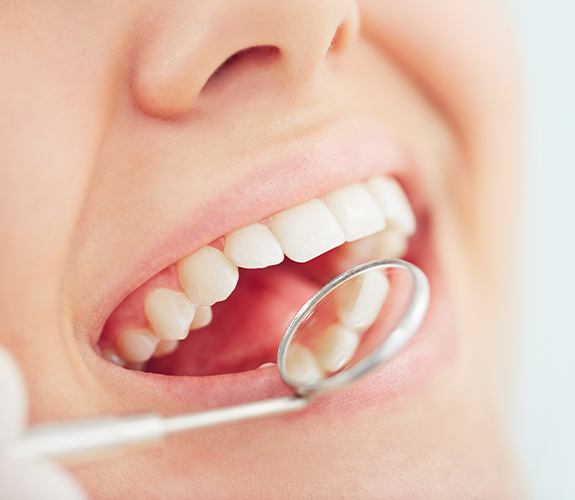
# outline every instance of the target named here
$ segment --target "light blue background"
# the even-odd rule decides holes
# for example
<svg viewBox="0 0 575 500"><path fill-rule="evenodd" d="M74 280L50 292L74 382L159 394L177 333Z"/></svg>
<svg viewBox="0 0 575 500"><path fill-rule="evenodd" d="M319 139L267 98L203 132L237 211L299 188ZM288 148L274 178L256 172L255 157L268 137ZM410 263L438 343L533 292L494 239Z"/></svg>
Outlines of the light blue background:
<svg viewBox="0 0 575 500"><path fill-rule="evenodd" d="M514 424L519 451L525 463L525 468L535 499L575 500L575 320L575 101L575 2L556 0L514 0L514 6L522 49L525 55L528 115L529 122L527 142L527 180L524 217L525 305L520 370L517 381L519 398Z"/></svg>

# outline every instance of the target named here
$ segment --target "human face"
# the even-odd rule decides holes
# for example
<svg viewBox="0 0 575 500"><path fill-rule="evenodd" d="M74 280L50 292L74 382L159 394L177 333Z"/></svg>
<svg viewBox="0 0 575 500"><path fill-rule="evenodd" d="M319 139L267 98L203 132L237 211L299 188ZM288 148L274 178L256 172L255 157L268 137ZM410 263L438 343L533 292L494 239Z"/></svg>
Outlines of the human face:
<svg viewBox="0 0 575 500"><path fill-rule="evenodd" d="M517 183L518 115L515 57L499 7L482 1L390 2L338 0L274 2L259 0L76 1L30 2L0 2L0 154L1 176L0 340L19 358L28 381L34 422L155 410L166 415L256 399L284 392L274 368L254 369L271 358L286 320L308 295L311 283L329 276L345 263L371 256L371 252L402 255L422 267L431 279L432 299L429 317L414 342L397 359L359 387L296 416L263 420L176 437L163 447L72 469L89 493L97 498L155 497L496 498L515 495L517 484L501 421L501 380L507 365L512 289L508 265L514 257L514 195ZM396 232L383 245L362 239L348 252L341 222L326 204L335 190L360 182L359 213L366 213L366 183L381 174L396 180L406 193L418 225L413 236L408 225L388 220ZM307 264L287 264L241 273L237 290L224 300L235 284L237 270L232 258L205 246L222 249L222 236L262 221L266 237L241 237L239 247L256 266L278 254L271 250L255 259L254 242L265 242L298 261L339 246ZM166 338L214 299L213 322L191 333L173 353L139 367L137 360L150 356L162 328ZM178 325L159 311L167 303L148 299L158 287L179 293ZM273 227L279 213L318 197L303 215ZM311 233L327 232L313 250L302 248L300 230L309 222ZM121 368L105 359L132 360L131 366ZM211 297L197 297L217 281Z"/></svg>

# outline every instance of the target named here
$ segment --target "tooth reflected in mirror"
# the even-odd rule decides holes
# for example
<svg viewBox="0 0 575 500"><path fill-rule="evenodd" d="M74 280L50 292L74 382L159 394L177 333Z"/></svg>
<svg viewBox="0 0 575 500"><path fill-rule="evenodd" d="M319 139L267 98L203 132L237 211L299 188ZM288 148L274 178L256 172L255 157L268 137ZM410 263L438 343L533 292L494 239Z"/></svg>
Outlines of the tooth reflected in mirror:
<svg viewBox="0 0 575 500"><path fill-rule="evenodd" d="M330 289L319 301L313 303L300 318L299 324L291 333L291 339L287 345L285 371L288 383L297 387L310 386L354 366L383 345L390 334L400 322L413 295L413 280L406 271L396 268L367 268L349 277Z"/></svg>

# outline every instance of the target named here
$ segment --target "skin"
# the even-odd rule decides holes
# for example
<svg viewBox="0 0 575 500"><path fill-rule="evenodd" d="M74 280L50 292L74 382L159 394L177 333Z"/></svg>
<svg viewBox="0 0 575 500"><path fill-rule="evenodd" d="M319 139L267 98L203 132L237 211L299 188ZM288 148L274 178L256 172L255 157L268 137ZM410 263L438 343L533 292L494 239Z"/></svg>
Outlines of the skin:
<svg viewBox="0 0 575 500"><path fill-rule="evenodd" d="M128 267L134 250L161 226L218 194L220 187L234 178L234 158L244 152L349 113L366 113L385 123L411 150L428 185L435 244L449 288L460 344L456 359L426 384L388 402L344 416L334 412L304 428L273 420L178 438L161 450L71 469L93 498L278 497L373 498L516 498L522 494L503 426L513 325L510 263L514 254L519 124L517 62L500 6L477 0L377 2L340 0L277 2L262 0L170 0L163 2L123 0L107 4L90 0L20 1L0 1L0 176L0 318L0 340L20 361L31 392L32 421L137 411L151 407L183 411L182 404L136 390L119 377L111 383L105 370L93 364L76 332L102 274ZM262 44L279 47L280 57L260 55L241 60L209 78L223 62L237 51ZM338 26L343 26L328 57L327 50ZM251 26L257 11L264 21Z"/></svg>

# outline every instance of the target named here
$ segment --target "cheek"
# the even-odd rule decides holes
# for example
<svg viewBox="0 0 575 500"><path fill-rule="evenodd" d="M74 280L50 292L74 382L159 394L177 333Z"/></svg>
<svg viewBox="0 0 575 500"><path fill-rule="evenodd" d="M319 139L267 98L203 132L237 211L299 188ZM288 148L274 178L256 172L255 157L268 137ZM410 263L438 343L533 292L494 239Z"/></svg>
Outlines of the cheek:
<svg viewBox="0 0 575 500"><path fill-rule="evenodd" d="M39 12L24 16L27 21L8 26L9 18L0 19L2 75L0 82L0 154L1 175L0 190L0 239L2 243L2 258L0 262L0 302L3 316L2 341L8 344L26 335L34 336L48 325L58 325L62 319L57 317L61 278L74 238L74 227L81 210L82 201L95 159L107 96L101 78L95 78L92 59L86 57L84 39L69 26L68 20L62 18L61 23L50 23L38 18L50 13Z"/></svg>
<svg viewBox="0 0 575 500"><path fill-rule="evenodd" d="M464 224L460 229L473 228L473 245L492 259L491 250L494 240L490 235L497 234L507 240L505 229L515 226L515 194L517 190L517 179L520 95L518 58L504 14L504 6L489 2L463 2L452 0L431 4L417 0L383 4L374 0L360 0L365 34L394 59L448 118L458 137L463 153L462 164L450 172L449 189L460 191L455 202ZM475 25L478 29L470 30Z"/></svg>

